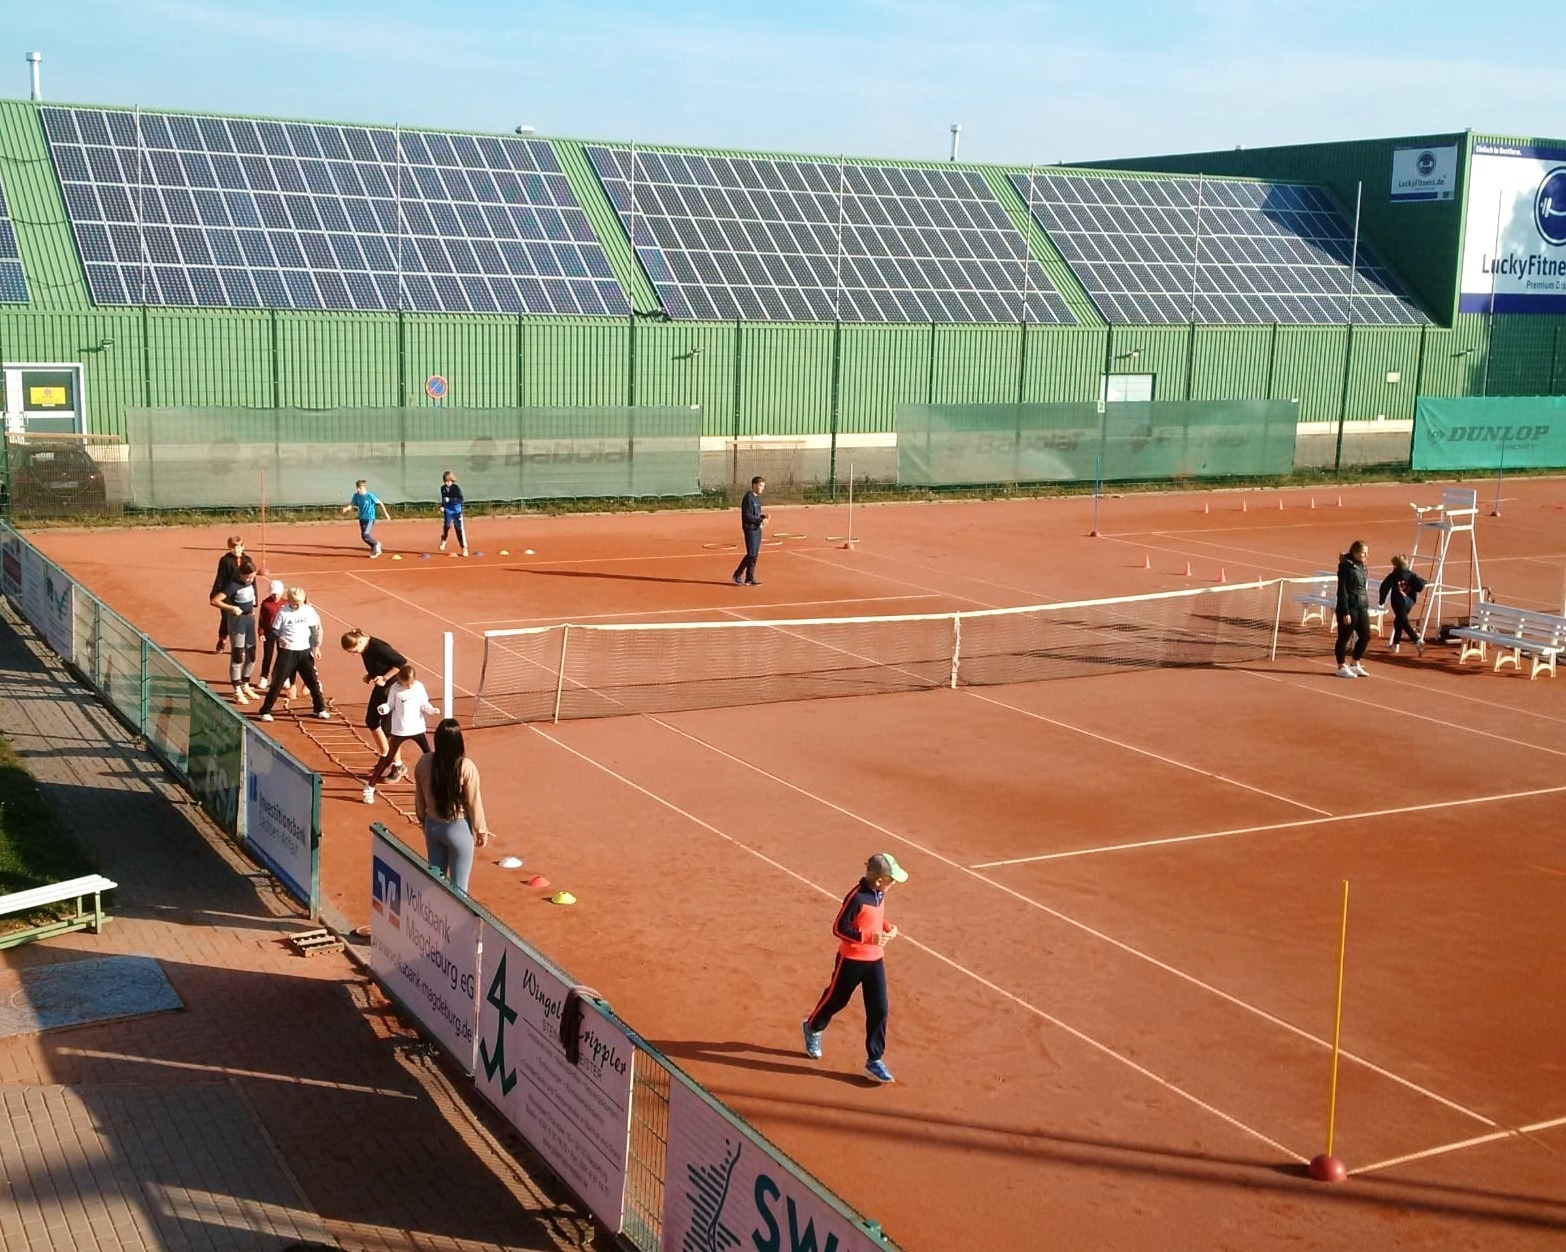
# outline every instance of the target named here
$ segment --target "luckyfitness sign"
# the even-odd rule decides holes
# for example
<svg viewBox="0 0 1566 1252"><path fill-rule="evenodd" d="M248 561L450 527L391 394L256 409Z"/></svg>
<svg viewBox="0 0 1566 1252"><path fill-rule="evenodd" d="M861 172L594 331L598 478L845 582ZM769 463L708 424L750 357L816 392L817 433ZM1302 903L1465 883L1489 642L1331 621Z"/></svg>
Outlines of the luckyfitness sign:
<svg viewBox="0 0 1566 1252"><path fill-rule="evenodd" d="M1566 149L1479 143L1474 146L1466 215L1459 310L1468 313L1566 314Z"/></svg>

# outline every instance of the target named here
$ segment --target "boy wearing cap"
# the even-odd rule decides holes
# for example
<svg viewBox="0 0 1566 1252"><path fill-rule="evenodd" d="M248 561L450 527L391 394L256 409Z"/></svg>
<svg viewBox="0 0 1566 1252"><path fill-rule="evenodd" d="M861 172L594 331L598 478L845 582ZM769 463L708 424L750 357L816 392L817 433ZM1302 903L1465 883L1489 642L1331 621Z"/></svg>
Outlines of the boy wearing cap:
<svg viewBox="0 0 1566 1252"><path fill-rule="evenodd" d="M884 919L884 897L891 884L906 882L909 876L890 853L877 853L868 859L864 876L845 897L832 929L840 944L831 979L812 1013L802 1022L805 1055L815 1060L822 1056L821 1036L835 1015L848 1004L856 988L861 988L866 1012L866 1074L877 1083L891 1083L894 1078L883 1061L889 1004L884 962L884 946L898 935L897 927Z"/></svg>

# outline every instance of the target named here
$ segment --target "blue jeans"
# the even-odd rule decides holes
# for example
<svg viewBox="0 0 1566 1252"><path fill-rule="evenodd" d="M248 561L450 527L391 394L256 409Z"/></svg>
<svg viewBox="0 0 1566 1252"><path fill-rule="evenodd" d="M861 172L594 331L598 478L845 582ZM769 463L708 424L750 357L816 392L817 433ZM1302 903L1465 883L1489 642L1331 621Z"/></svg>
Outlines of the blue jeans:
<svg viewBox="0 0 1566 1252"><path fill-rule="evenodd" d="M427 859L432 869L448 878L458 890L466 893L475 856L476 842L468 822L463 817L449 822L426 816L424 825Z"/></svg>
<svg viewBox="0 0 1566 1252"><path fill-rule="evenodd" d="M373 550L378 544L371 533L376 520L372 518L367 520L361 519L359 524L362 541Z"/></svg>
<svg viewBox="0 0 1566 1252"><path fill-rule="evenodd" d="M755 582L755 569L761 545L762 532L759 528L745 528L743 532L746 550L746 554L734 572L734 579L749 582Z"/></svg>

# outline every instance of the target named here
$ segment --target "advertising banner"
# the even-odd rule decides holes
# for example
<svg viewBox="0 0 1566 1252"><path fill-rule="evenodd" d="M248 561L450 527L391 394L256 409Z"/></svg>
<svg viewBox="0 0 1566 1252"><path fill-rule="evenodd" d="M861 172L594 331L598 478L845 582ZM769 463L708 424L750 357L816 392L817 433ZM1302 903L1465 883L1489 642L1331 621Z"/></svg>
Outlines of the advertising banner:
<svg viewBox="0 0 1566 1252"><path fill-rule="evenodd" d="M204 689L192 685L190 693L188 776L191 790L207 813L231 835L238 836L238 810L242 784L243 723L219 700Z"/></svg>
<svg viewBox="0 0 1566 1252"><path fill-rule="evenodd" d="M581 1013L572 1015L576 1056L568 1057L561 1027L570 987L500 931L486 923L483 929L483 993L479 1008L479 1038L474 1069L475 1084L607 1226L618 1233L622 1225L629 1134L633 1047L622 1031L589 1002L577 1002Z"/></svg>
<svg viewBox="0 0 1566 1252"><path fill-rule="evenodd" d="M246 725L244 838L252 854L270 869L296 898L313 907L311 899L315 777L265 735Z"/></svg>
<svg viewBox="0 0 1566 1252"><path fill-rule="evenodd" d="M1461 398L1420 397L1417 401L1410 466L1416 471L1512 470L1566 467L1566 397L1483 397Z"/></svg>
<svg viewBox="0 0 1566 1252"><path fill-rule="evenodd" d="M416 1017L423 1028L471 1072L473 1061L479 922L473 911L451 890L436 880L427 866L378 833L372 839L371 970L384 986Z"/></svg>
<svg viewBox="0 0 1566 1252"><path fill-rule="evenodd" d="M883 1252L887 1245L829 1203L784 1162L738 1128L676 1075L670 1087L661 1252L687 1252L694 1248L741 1249L757 1252L791 1252L803 1248L832 1249L836 1252Z"/></svg>
<svg viewBox="0 0 1566 1252"><path fill-rule="evenodd" d="M1458 149L1456 145L1442 147L1400 148L1393 151L1390 201L1397 202L1448 200L1453 198L1457 179Z"/></svg>
<svg viewBox="0 0 1566 1252"><path fill-rule="evenodd" d="M1543 314L1566 315L1566 149L1475 143L1467 197L1459 308L1464 313Z"/></svg>
<svg viewBox="0 0 1566 1252"><path fill-rule="evenodd" d="M68 662L74 659L74 614L73 585L67 577L26 542L21 540L21 590L20 607L24 616L56 653Z"/></svg>
<svg viewBox="0 0 1566 1252"><path fill-rule="evenodd" d="M21 537L7 527L0 534L0 589L6 597L19 604L22 593L22 552L25 545Z"/></svg>

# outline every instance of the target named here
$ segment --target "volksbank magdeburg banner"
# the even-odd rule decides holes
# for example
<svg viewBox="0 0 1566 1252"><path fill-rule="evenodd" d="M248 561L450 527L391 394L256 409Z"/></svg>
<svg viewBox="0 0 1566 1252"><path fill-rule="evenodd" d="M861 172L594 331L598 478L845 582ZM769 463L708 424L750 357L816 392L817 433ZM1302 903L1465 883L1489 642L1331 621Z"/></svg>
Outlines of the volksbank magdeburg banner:
<svg viewBox="0 0 1566 1252"><path fill-rule="evenodd" d="M1566 467L1566 397L1541 397L1443 398L1422 396L1417 400L1410 466L1416 471L1499 470Z"/></svg>
<svg viewBox="0 0 1566 1252"><path fill-rule="evenodd" d="M790 1252L810 1248L840 1252L885 1252L886 1245L823 1198L799 1176L675 1075L670 1085L661 1252L691 1252L695 1249L732 1249L747 1252Z"/></svg>
<svg viewBox="0 0 1566 1252"><path fill-rule="evenodd" d="M615 1232L621 1230L625 1194L632 1087L633 1046L623 1032L590 1003L582 1004L579 1018L574 1015L576 1062L567 1057L561 1025L570 986L497 928L483 925L481 987L474 1084L588 1205L598 1219Z"/></svg>
<svg viewBox="0 0 1566 1252"><path fill-rule="evenodd" d="M1566 314L1566 148L1475 143L1467 199L1459 309L1463 312Z"/></svg>
<svg viewBox="0 0 1566 1252"><path fill-rule="evenodd" d="M379 834L372 837L371 968L375 976L419 1021L424 1030L444 1046L468 1071L472 1066L479 925L476 915L450 890L437 883L422 858L417 862Z"/></svg>
<svg viewBox="0 0 1566 1252"><path fill-rule="evenodd" d="M1458 165L1458 148L1452 145L1444 147L1402 148L1393 151L1390 199L1394 202L1448 200L1453 199Z"/></svg>

